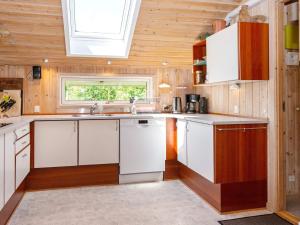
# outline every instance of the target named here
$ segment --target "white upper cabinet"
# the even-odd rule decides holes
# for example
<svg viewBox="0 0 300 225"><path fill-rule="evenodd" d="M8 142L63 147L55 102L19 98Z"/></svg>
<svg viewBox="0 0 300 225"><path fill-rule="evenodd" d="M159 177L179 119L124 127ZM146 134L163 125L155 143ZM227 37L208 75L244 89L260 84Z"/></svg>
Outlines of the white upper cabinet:
<svg viewBox="0 0 300 225"><path fill-rule="evenodd" d="M3 207L4 205L4 135L0 135L0 212Z"/></svg>
<svg viewBox="0 0 300 225"><path fill-rule="evenodd" d="M237 23L207 38L207 79L208 83L220 82L224 81L237 80L239 79L238 62L238 28Z"/></svg>
<svg viewBox="0 0 300 225"><path fill-rule="evenodd" d="M5 134L5 181L4 180L5 186L5 202L6 204L15 191L15 146L16 136L13 131Z"/></svg>
<svg viewBox="0 0 300 225"><path fill-rule="evenodd" d="M213 129L214 131L213 125L209 125L196 122L192 122L188 121L187 128L187 145L188 163L188 167L196 172L202 176L212 182L214 182L214 134Z"/></svg>
<svg viewBox="0 0 300 225"><path fill-rule="evenodd" d="M87 165L106 164L110 164L119 163L119 120L83 120L79 122L79 165Z"/></svg>
<svg viewBox="0 0 300 225"><path fill-rule="evenodd" d="M269 80L269 26L265 23L255 23L239 22L218 32L207 38L206 44L207 62L207 83L212 83L228 81L247 80Z"/></svg>
<svg viewBox="0 0 300 225"><path fill-rule="evenodd" d="M187 122L184 120L177 120L177 160L181 163L185 165L187 165L187 152L186 135L186 126Z"/></svg>
<svg viewBox="0 0 300 225"><path fill-rule="evenodd" d="M60 167L77 166L78 162L77 137L78 134L77 129L78 124L77 121L41 121L39 122L35 122L35 147L34 162L35 168Z"/></svg>

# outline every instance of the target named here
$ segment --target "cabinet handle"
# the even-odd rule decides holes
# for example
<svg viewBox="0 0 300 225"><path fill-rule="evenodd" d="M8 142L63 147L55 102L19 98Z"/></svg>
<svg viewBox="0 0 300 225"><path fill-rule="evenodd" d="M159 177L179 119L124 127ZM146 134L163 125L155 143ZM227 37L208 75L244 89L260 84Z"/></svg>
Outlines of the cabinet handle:
<svg viewBox="0 0 300 225"><path fill-rule="evenodd" d="M27 144L27 141L25 141L21 143L22 145Z"/></svg>
<svg viewBox="0 0 300 225"><path fill-rule="evenodd" d="M23 158L27 157L27 153L23 155L22 154L22 158Z"/></svg>
<svg viewBox="0 0 300 225"><path fill-rule="evenodd" d="M242 131L251 130L256 130L267 129L267 127L257 127L253 128L218 128L217 131L233 131L244 130Z"/></svg>
<svg viewBox="0 0 300 225"><path fill-rule="evenodd" d="M75 133L77 129L76 128L76 121L74 121L74 131Z"/></svg>

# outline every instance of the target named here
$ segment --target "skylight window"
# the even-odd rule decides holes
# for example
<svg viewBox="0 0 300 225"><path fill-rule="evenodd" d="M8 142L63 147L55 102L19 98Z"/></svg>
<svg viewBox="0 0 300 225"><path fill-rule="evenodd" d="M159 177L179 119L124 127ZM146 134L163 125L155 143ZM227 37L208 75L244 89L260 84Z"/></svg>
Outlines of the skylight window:
<svg viewBox="0 0 300 225"><path fill-rule="evenodd" d="M62 0L64 16L65 35L67 54L69 56L78 56L103 57L128 58L130 47L141 2L141 0Z"/></svg>

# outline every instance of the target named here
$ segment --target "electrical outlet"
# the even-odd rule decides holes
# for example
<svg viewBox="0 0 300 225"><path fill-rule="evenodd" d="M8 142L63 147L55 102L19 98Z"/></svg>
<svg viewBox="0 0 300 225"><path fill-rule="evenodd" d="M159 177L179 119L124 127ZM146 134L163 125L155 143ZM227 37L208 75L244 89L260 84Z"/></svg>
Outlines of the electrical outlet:
<svg viewBox="0 0 300 225"><path fill-rule="evenodd" d="M296 180L295 176L294 175L290 175L288 178L289 182L295 182Z"/></svg>
<svg viewBox="0 0 300 225"><path fill-rule="evenodd" d="M39 113L40 111L40 106L39 105L35 105L34 107L34 111L35 113Z"/></svg>
<svg viewBox="0 0 300 225"><path fill-rule="evenodd" d="M234 112L235 114L239 114L239 107L240 106L236 105L234 107Z"/></svg>

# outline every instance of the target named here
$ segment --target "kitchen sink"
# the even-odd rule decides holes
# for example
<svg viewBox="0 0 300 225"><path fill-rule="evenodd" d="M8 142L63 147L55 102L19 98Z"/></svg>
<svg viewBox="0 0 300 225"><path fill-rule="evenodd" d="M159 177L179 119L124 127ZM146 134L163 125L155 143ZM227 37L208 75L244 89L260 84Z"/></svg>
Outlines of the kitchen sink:
<svg viewBox="0 0 300 225"><path fill-rule="evenodd" d="M73 114L72 117L98 117L96 116L103 117L108 117L113 115L111 114Z"/></svg>

